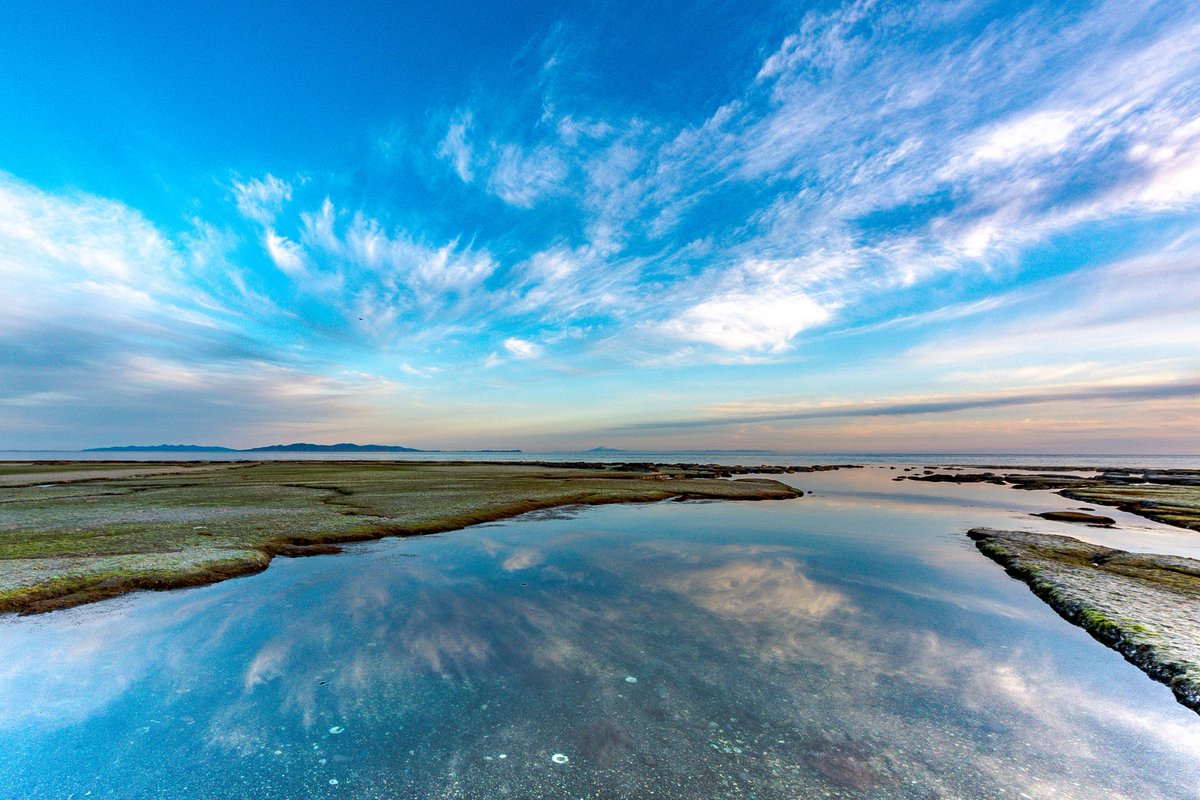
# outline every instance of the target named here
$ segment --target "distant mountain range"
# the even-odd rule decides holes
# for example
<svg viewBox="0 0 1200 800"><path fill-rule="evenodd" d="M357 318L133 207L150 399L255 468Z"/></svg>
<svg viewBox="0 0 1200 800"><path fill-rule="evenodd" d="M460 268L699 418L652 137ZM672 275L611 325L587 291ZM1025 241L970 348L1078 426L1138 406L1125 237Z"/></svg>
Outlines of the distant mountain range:
<svg viewBox="0 0 1200 800"><path fill-rule="evenodd" d="M198 451L205 452L238 452L232 448L216 446L185 445L179 444L172 445L163 444L161 445L144 446L138 445L91 448L84 449L79 452L194 452Z"/></svg>
<svg viewBox="0 0 1200 800"><path fill-rule="evenodd" d="M344 443L325 445L301 442L297 443L272 445L253 448L240 449L218 446L207 446L176 444L116 446L84 449L80 452L232 452L245 453L268 452L312 453L387 453L412 452L416 453L461 452L496 453L520 453L522 450L485 450L463 451L426 450L408 447L385 445Z"/></svg>

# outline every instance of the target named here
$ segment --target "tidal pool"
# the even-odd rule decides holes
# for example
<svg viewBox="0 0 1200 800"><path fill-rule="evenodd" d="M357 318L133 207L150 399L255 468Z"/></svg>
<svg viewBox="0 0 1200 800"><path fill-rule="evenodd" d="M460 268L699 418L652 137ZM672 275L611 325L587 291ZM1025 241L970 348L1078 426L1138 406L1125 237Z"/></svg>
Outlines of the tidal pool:
<svg viewBox="0 0 1200 800"><path fill-rule="evenodd" d="M1030 518L1025 513L1079 505L1055 496L992 486L895 483L887 466L786 479L817 494L789 502L669 503L538 514L442 535L357 545L341 556L277 560L266 573L198 589L136 595L41 617L0 620L0 797L73 798L813 798L1200 798L1200 716L1176 703L1170 692L1056 614L976 550L963 533L975 525L1053 531L1120 546L1196 555L1195 535L1118 513L1120 529L1100 531Z"/></svg>

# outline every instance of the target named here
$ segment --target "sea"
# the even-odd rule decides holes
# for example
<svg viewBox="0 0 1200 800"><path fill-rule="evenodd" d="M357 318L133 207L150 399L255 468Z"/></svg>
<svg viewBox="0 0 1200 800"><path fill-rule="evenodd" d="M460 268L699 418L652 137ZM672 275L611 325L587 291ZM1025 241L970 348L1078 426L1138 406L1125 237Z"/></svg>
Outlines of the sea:
<svg viewBox="0 0 1200 800"><path fill-rule="evenodd" d="M527 451L432 451L385 453L296 452L164 451L0 451L0 461L84 460L89 461L169 461L193 460L208 461L319 460L375 461L499 461L695 463L746 466L770 465L859 464L895 465L899 464L1016 467L1094 467L1100 469L1139 467L1149 469L1200 469L1200 455L1125 454L919 453L832 453L717 450L683 450L661 451L645 450Z"/></svg>

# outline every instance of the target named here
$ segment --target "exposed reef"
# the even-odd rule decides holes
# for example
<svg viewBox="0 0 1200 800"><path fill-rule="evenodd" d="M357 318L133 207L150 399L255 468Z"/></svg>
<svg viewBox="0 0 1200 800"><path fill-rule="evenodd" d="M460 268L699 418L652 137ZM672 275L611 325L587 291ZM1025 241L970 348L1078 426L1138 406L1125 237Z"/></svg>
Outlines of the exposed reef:
<svg viewBox="0 0 1200 800"><path fill-rule="evenodd" d="M1200 561L1176 556L1132 553L1083 542L1067 536L977 528L968 533L979 549L1025 583L1064 618L1088 631L1093 637L1117 651L1156 680L1168 685L1181 703L1200 713Z"/></svg>
<svg viewBox="0 0 1200 800"><path fill-rule="evenodd" d="M1018 489L1055 491L1064 497L1112 507L1170 525L1200 531L1200 470L1177 469L1163 470L1128 469L1103 471L1092 470L1097 474L1062 474L1013 472L1003 473L985 472L981 473L937 472L928 469L922 475L901 475L892 480L962 483L985 482L1011 486ZM1066 517L1038 515L1050 519L1066 519ZM1076 468L1079 473L1087 472L1088 468ZM1085 521L1080 518L1066 521Z"/></svg>
<svg viewBox="0 0 1200 800"><path fill-rule="evenodd" d="M970 483L990 483L1003 485L1005 481L1003 477L992 472L976 473L936 473L929 471L922 475L900 476L893 480L907 480L929 482Z"/></svg>
<svg viewBox="0 0 1200 800"><path fill-rule="evenodd" d="M1161 484L1148 482L1143 484L1103 483L1062 489L1059 493L1066 497L1090 503L1110 506L1160 522L1200 532L1200 486L1188 484Z"/></svg>
<svg viewBox="0 0 1200 800"><path fill-rule="evenodd" d="M767 478L717 479L738 474L792 471L786 467L731 468L714 465L637 465L447 462L274 462L222 463L36 462L0 463L0 612L36 613L67 607L142 589L166 589L205 584L265 570L274 556L304 556L338 552L340 544L392 536L410 536L453 530L474 524L562 506L658 501L672 499L762 500L796 498L801 491Z"/></svg>
<svg viewBox="0 0 1200 800"><path fill-rule="evenodd" d="M1078 523L1096 527L1109 527L1115 525L1115 520L1109 517L1078 511L1051 511L1033 514L1034 516L1053 521L1062 521Z"/></svg>

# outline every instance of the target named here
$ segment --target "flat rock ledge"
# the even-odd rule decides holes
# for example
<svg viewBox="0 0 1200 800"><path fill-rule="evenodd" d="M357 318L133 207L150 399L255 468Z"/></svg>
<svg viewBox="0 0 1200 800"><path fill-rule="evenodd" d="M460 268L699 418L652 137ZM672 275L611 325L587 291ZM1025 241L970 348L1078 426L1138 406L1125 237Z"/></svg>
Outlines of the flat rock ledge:
<svg viewBox="0 0 1200 800"><path fill-rule="evenodd" d="M967 533L981 551L1025 583L1064 618L1088 631L1093 637L1117 651L1156 680L1168 685L1182 704L1200 713L1200 561L1176 556L1135 553L1094 545L1067 536L978 528Z"/></svg>
<svg viewBox="0 0 1200 800"><path fill-rule="evenodd" d="M1051 511L1033 514L1033 516L1052 521L1063 521L1077 523L1097 527L1111 527L1115 525L1115 520L1109 517L1077 511Z"/></svg>

